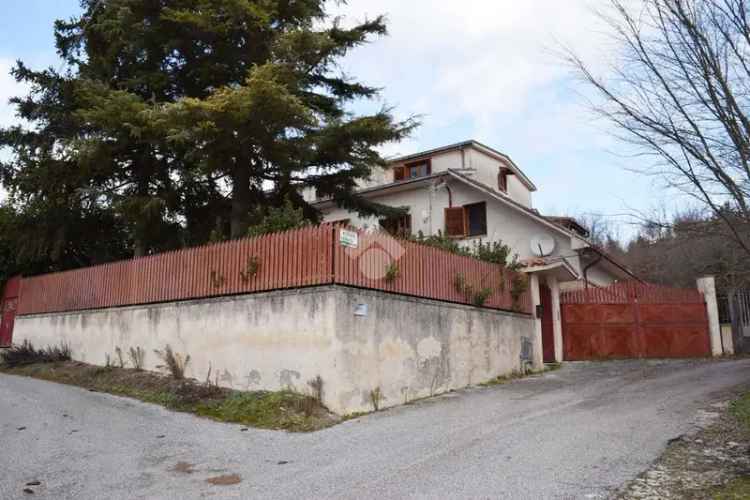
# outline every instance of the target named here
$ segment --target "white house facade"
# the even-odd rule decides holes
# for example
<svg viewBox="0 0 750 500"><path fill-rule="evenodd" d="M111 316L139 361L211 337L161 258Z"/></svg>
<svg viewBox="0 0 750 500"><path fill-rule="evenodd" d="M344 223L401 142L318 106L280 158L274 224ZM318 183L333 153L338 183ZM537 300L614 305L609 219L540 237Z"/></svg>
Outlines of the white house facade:
<svg viewBox="0 0 750 500"><path fill-rule="evenodd" d="M361 196L381 204L408 209L406 215L394 219L364 218L337 206L329 200L316 200L310 192L307 198L322 212L324 222L344 222L361 229L383 229L395 234L430 235L442 233L468 245L478 242L501 242L509 246L525 266L524 270L530 275L531 292L534 302L550 321L544 321L540 311L538 330L543 343L545 361L562 361L562 338L559 301L560 290L569 287L606 286L618 280L637 279L622 265L590 243L585 229L569 218L545 217L533 208L532 195L538 188L508 156L476 141L468 141L391 160L385 168L377 170L358 190Z"/></svg>

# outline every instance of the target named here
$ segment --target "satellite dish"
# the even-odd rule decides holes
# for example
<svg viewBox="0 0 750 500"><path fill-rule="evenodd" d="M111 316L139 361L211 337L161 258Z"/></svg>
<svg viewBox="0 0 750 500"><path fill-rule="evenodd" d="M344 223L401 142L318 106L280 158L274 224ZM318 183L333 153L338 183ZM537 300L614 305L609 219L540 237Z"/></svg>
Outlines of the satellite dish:
<svg viewBox="0 0 750 500"><path fill-rule="evenodd" d="M530 246L531 251L535 256L540 257L545 257L550 255L555 249L556 244L554 239L548 236L544 235L537 235L532 238Z"/></svg>

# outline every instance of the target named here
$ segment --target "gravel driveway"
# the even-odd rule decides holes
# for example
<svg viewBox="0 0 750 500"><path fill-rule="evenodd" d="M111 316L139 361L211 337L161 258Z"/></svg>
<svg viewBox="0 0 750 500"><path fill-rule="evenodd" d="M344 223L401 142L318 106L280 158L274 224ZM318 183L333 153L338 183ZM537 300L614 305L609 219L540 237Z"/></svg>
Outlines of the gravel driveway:
<svg viewBox="0 0 750 500"><path fill-rule="evenodd" d="M0 499L33 497L23 491L27 482L39 481L41 485L31 487L34 498L64 499L199 498L529 498L601 498L644 469L659 455L668 440L690 430L702 407L719 398L727 398L732 387L750 382L750 360L714 362L706 361L575 363L541 377L528 378L500 386L466 390L347 422L314 434L291 434L242 428L171 412L149 404L30 379L0 375Z"/></svg>

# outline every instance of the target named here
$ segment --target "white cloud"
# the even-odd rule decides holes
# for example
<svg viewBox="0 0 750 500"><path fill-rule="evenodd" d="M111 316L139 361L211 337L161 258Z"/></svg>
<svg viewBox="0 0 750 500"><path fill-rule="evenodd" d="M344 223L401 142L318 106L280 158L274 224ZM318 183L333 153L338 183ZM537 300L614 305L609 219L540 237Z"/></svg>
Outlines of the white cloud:
<svg viewBox="0 0 750 500"><path fill-rule="evenodd" d="M592 7L592 0L465 0L461 2L438 0L385 0L369 2L363 0L336 7L335 13L344 16L344 23L349 24L381 14L387 15L390 35L351 53L343 64L345 71L367 83L384 88L383 97L388 104L395 105L400 114L424 114L423 124L410 142L388 149L406 153L472 138L483 141L509 154L541 188L534 201L542 209L573 206L605 212L621 211L621 199L628 199L632 205L644 204L652 192L649 181L630 177L617 166L617 159L606 153L617 146L605 132L606 124L594 122L579 92L586 91L572 79L571 71L561 61L559 51L563 45L571 48L593 66L596 72L605 72L614 49Z"/></svg>
<svg viewBox="0 0 750 500"><path fill-rule="evenodd" d="M514 0L467 0L463 2L424 0L386 0L377 3L377 7L365 7L366 2L353 2L340 8L347 22L354 22L383 12L388 17L390 36L355 52L346 64L353 74L385 87L388 98L399 100L399 107L418 113L426 112L440 124L449 123L466 114L481 124L491 123L499 113L522 113L532 104L535 93L545 86L567 77L567 71L549 51L561 42L573 47L588 59L598 59L594 30L595 17L584 0L518 2Z"/></svg>

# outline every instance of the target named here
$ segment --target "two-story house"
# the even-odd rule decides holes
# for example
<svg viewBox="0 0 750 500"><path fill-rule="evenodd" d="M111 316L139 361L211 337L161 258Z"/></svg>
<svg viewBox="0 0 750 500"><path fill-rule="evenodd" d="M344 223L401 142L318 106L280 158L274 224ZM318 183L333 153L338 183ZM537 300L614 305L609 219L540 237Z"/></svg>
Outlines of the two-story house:
<svg viewBox="0 0 750 500"><path fill-rule="evenodd" d="M636 279L626 268L587 240L588 231L571 218L544 216L533 208L532 195L538 188L506 154L472 140L393 159L382 169L378 169L359 190L360 195L382 204L407 209L407 214L394 219L364 218L338 207L329 200L317 200L313 203L323 213L325 222L346 222L353 226L366 229L382 229L394 234L417 234L432 235L441 232L468 245L475 241L493 242L500 241L509 246L525 266L525 272L529 273L533 300L543 313L539 320L545 361L562 360L562 337L560 321L559 292L567 287L605 286L617 280Z"/></svg>

